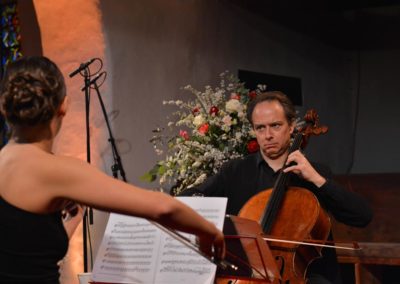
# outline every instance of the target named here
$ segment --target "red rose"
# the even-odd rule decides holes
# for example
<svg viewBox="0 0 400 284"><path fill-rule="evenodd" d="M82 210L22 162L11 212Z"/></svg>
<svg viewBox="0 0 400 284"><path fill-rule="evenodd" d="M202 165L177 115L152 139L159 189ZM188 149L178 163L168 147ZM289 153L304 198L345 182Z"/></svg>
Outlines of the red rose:
<svg viewBox="0 0 400 284"><path fill-rule="evenodd" d="M249 141L247 145L247 149L248 153L254 153L258 151L259 150L259 146L258 142L254 139L250 141Z"/></svg>
<svg viewBox="0 0 400 284"><path fill-rule="evenodd" d="M180 130L179 135L185 140L189 140L189 134L186 132L188 131Z"/></svg>
<svg viewBox="0 0 400 284"><path fill-rule="evenodd" d="M252 91L248 93L248 95L250 99L254 99L257 95L258 94L254 91Z"/></svg>
<svg viewBox="0 0 400 284"><path fill-rule="evenodd" d="M209 113L211 114L209 115L217 115L219 110L216 106L212 106L210 109Z"/></svg>
<svg viewBox="0 0 400 284"><path fill-rule="evenodd" d="M237 93L231 93L230 99L233 99L240 100L240 95Z"/></svg>
<svg viewBox="0 0 400 284"><path fill-rule="evenodd" d="M209 125L210 124L206 123L202 125L201 125L198 130L199 133L204 135L208 132L209 126Z"/></svg>
<svg viewBox="0 0 400 284"><path fill-rule="evenodd" d="M199 108L197 107L196 107L192 110L192 114L195 115L199 112Z"/></svg>

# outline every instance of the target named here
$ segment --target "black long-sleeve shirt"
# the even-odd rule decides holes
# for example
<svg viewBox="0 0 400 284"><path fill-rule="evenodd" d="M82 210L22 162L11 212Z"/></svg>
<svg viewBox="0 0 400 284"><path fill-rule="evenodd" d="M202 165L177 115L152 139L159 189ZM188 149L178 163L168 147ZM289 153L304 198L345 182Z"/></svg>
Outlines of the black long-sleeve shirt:
<svg viewBox="0 0 400 284"><path fill-rule="evenodd" d="M200 186L187 189L181 194L187 196L199 194L206 196L224 197L228 197L227 210L227 214L236 215L247 201L256 194L267 189L272 188L278 176L279 172L275 172L265 161L262 157L260 152L227 162L220 171L215 175L209 178ZM316 196L322 207L338 221L350 226L362 227L367 225L372 218L372 212L368 204L364 198L352 192L345 189L331 179L332 175L330 169L320 164L312 163L313 167L328 181L322 187L318 188L313 184L293 174L290 179L289 185L308 189ZM332 249L323 249L322 253L323 257L313 261L308 270L308 274L320 275L333 283L340 283L338 276L338 267L336 259L336 252Z"/></svg>

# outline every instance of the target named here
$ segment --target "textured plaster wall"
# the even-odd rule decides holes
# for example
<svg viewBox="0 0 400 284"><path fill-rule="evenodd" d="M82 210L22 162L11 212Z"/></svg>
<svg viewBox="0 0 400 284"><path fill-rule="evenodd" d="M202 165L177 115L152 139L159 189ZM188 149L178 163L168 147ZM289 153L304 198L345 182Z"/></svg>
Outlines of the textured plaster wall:
<svg viewBox="0 0 400 284"><path fill-rule="evenodd" d="M35 0L34 4L40 29L42 41L43 55L48 57L57 63L66 78L67 89L69 98L69 108L60 133L55 144L55 153L71 156L86 160L86 148L85 111L84 94L80 91L83 84L83 78L78 75L71 79L67 76L82 63L93 57L104 58L104 42L101 23L101 16L97 0ZM96 96L92 92L90 121L91 129L91 163L103 168L103 160L102 155L106 150L107 141L104 137L104 125L102 116ZM83 256L82 227L80 225L70 243L70 249L63 266L62 283L78 283L77 273L83 271ZM107 97L104 102L108 103Z"/></svg>
<svg viewBox="0 0 400 284"><path fill-rule="evenodd" d="M100 1L102 11L106 42L110 64L110 79L113 83L112 92L114 110L119 114L115 119L115 128L129 180L147 187L157 187L156 184L141 183L139 177L154 165L157 158L149 141L152 135L151 130L158 126L165 126L167 116L171 114L171 109L162 105L162 101L168 99L188 99L191 94L181 91L181 87L190 84L202 90L205 85L216 85L220 71L229 70L236 75L238 69L242 69L301 78L304 104L300 111L315 108L320 115L321 123L329 125L329 131L327 135L311 139L307 152L313 159L330 164L336 173L345 172L349 166L352 155L351 141L354 118L354 95L355 63L353 54L330 47L304 35L293 32L239 8L228 1L163 1L159 0L143 1L134 1L122 0L113 2Z"/></svg>

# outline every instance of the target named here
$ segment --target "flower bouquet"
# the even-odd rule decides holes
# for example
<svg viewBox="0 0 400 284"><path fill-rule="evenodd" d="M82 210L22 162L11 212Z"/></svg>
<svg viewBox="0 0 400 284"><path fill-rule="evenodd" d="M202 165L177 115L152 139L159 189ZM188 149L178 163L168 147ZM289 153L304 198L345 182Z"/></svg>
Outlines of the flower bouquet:
<svg viewBox="0 0 400 284"><path fill-rule="evenodd" d="M259 93L265 90L265 86L260 86L255 90L251 91L245 88L243 84L239 79L228 72L223 72L220 76L220 84L216 87L206 86L204 91L198 91L189 85L183 88L193 94L193 99L186 102L180 100L172 101L164 101L163 104L176 106L178 110L172 115L176 118L169 122L167 128L158 128L153 131L154 135L150 141L158 155L163 155L166 147L165 159L158 161L154 167L142 177L142 180L152 182L158 178L162 190L169 188L174 196L189 188L201 184L208 177L218 172L222 165L229 160L241 157L249 153L256 152L259 148L250 124L246 117L247 103Z"/></svg>

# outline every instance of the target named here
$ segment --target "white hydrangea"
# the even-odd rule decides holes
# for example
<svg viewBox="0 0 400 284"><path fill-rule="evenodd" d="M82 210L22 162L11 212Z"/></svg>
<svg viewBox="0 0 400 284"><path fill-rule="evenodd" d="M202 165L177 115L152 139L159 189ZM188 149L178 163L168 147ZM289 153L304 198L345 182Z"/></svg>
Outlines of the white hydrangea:
<svg viewBox="0 0 400 284"><path fill-rule="evenodd" d="M225 108L228 113L232 113L236 112L238 113L243 111L243 107L239 100L235 99L230 99L230 100L226 102Z"/></svg>
<svg viewBox="0 0 400 284"><path fill-rule="evenodd" d="M195 116L193 120L193 126L194 124L197 128L198 127L203 124L205 123L205 117L204 119L203 115L199 114L200 115Z"/></svg>

